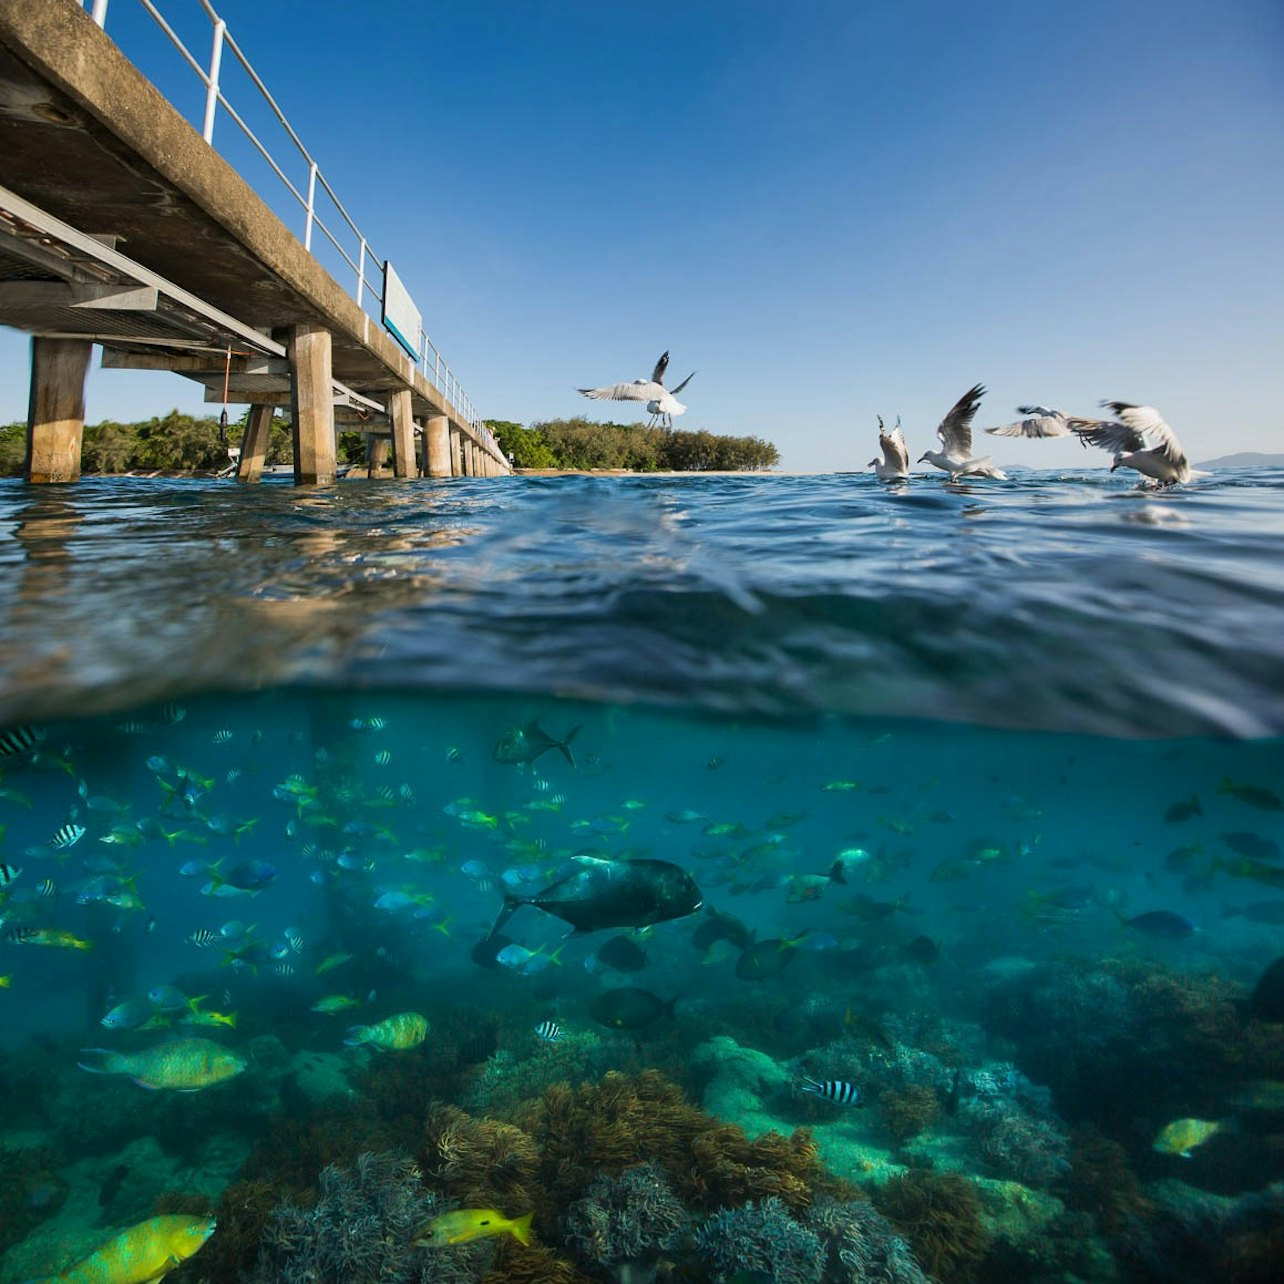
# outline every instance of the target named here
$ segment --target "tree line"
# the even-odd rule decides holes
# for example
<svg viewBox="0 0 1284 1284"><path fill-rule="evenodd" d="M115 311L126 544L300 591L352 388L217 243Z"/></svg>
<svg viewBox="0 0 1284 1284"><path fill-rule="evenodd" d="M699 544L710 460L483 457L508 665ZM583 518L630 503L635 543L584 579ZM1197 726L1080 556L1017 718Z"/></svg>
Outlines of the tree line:
<svg viewBox="0 0 1284 1284"><path fill-rule="evenodd" d="M602 423L576 418L535 422L528 427L512 421L488 421L502 449L518 467L557 469L619 469L643 472L668 471L754 471L772 468L780 461L776 446L755 436L722 436L703 431L670 431L633 424ZM86 474L165 471L214 472L228 466L227 446L241 443L249 411L228 426L226 443L221 440L218 418L187 415L177 410L131 424L110 420L84 426L82 468ZM21 476L25 462L26 424L21 421L0 426L0 476ZM289 464L293 457L290 421L274 417L266 457L267 464ZM338 437L338 461L358 464L364 460L364 439L361 433L345 432Z"/></svg>
<svg viewBox="0 0 1284 1284"><path fill-rule="evenodd" d="M517 467L553 469L621 469L644 472L665 471L754 471L768 469L779 463L779 452L773 444L755 436L723 436L704 431L671 431L634 424L602 423L580 417L533 422L529 427L510 421L487 420L502 449Z"/></svg>

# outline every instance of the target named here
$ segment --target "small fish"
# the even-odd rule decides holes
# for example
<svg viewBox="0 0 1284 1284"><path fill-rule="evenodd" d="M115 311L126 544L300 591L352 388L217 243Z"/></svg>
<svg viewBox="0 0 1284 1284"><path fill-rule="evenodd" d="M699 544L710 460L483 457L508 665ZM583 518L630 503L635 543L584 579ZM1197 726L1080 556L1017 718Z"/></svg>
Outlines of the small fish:
<svg viewBox="0 0 1284 1284"><path fill-rule="evenodd" d="M1245 831L1234 831L1220 833L1221 840L1237 854L1251 860L1264 861L1279 861L1281 853L1278 845L1273 840L1253 832Z"/></svg>
<svg viewBox="0 0 1284 1284"><path fill-rule="evenodd" d="M463 751L457 746L449 746L446 751L446 760L453 764L459 764L463 759Z"/></svg>
<svg viewBox="0 0 1284 1284"><path fill-rule="evenodd" d="M818 1081L805 1077L801 1091L812 1094L839 1105L860 1107L864 1104L858 1087L850 1082L836 1080Z"/></svg>
<svg viewBox="0 0 1284 1284"><path fill-rule="evenodd" d="M725 764L726 758L720 755L716 755L711 757L707 760L705 765L707 770L714 771L718 770Z"/></svg>
<svg viewBox="0 0 1284 1284"><path fill-rule="evenodd" d="M85 827L74 823L69 823L60 827L47 845L51 849L59 852L68 850L79 842L86 832Z"/></svg>
<svg viewBox="0 0 1284 1284"><path fill-rule="evenodd" d="M291 950L297 954L302 953L305 946L305 941L303 935L298 929L291 927L287 927L283 933L284 938Z"/></svg>
<svg viewBox="0 0 1284 1284"><path fill-rule="evenodd" d="M613 1029L637 1030L649 1025L663 1016L674 1020L677 995L666 1001L647 990L634 987L624 987L605 991L596 996L590 1005L590 1014L598 1023Z"/></svg>
<svg viewBox="0 0 1284 1284"><path fill-rule="evenodd" d="M1225 776L1217 787L1218 795L1227 795L1256 808L1272 811L1284 811L1284 802L1273 792L1265 788L1253 785L1237 784Z"/></svg>
<svg viewBox="0 0 1284 1284"><path fill-rule="evenodd" d="M429 1028L428 1020L420 1014L413 1012L405 1012L389 1017L374 1025L349 1027L344 1040L346 1046L369 1045L381 1051L410 1049L423 1043Z"/></svg>
<svg viewBox="0 0 1284 1284"><path fill-rule="evenodd" d="M366 718L355 718L350 720L348 726L355 731L376 731L385 729L387 724L385 718L378 716Z"/></svg>
<svg viewBox="0 0 1284 1284"><path fill-rule="evenodd" d="M101 1018L100 1024L109 1029L126 1031L138 1029L155 1015L156 1008L148 999L126 1001L115 1006Z"/></svg>
<svg viewBox="0 0 1284 1284"><path fill-rule="evenodd" d="M173 702L168 702L161 707L160 715L162 722L169 726L175 725L183 721L187 714L185 707Z"/></svg>
<svg viewBox="0 0 1284 1284"><path fill-rule="evenodd" d="M219 745L224 745L230 743L233 738L233 732L228 729L220 729L214 733L212 739L214 744Z"/></svg>
<svg viewBox="0 0 1284 1284"><path fill-rule="evenodd" d="M37 894L43 898L54 898L57 894L57 886L51 878L46 877L37 885Z"/></svg>
<svg viewBox="0 0 1284 1284"><path fill-rule="evenodd" d="M523 1245L530 1245L533 1211L515 1219L509 1219L494 1209L461 1209L439 1215L426 1224L416 1235L412 1245L418 1248L437 1248L470 1242L477 1239L509 1233Z"/></svg>
<svg viewBox="0 0 1284 1284"><path fill-rule="evenodd" d="M237 1012L224 1013L213 1010L196 1010L180 1016L178 1020L180 1025L192 1027L218 1027L235 1028L237 1023Z"/></svg>
<svg viewBox="0 0 1284 1284"><path fill-rule="evenodd" d="M558 1022L552 1019L545 1019L537 1024L534 1028L535 1036L546 1043L558 1042L563 1036L564 1031Z"/></svg>
<svg viewBox="0 0 1284 1284"><path fill-rule="evenodd" d="M1196 816L1203 816L1203 811L1197 794L1192 794L1188 800L1176 802L1169 806L1164 815L1164 822L1169 823L1182 823Z"/></svg>
<svg viewBox="0 0 1284 1284"><path fill-rule="evenodd" d="M21 874L21 868L5 863L0 863L0 888L7 887L11 885Z"/></svg>
<svg viewBox="0 0 1284 1284"><path fill-rule="evenodd" d="M1174 1155L1189 1159L1193 1150L1205 1143L1223 1129L1225 1125L1219 1121L1208 1121L1191 1118L1175 1120L1161 1129L1153 1144L1153 1149L1164 1154Z"/></svg>
<svg viewBox="0 0 1284 1284"><path fill-rule="evenodd" d="M506 946L495 955L495 960L498 964L523 976L533 975L552 965L560 965L561 946L550 955L545 953L545 946L541 945L537 950L532 951L517 943L513 943Z"/></svg>
<svg viewBox="0 0 1284 1284"><path fill-rule="evenodd" d="M44 740L44 731L27 724L20 725L0 731L0 760L22 757L32 752Z"/></svg>
<svg viewBox="0 0 1284 1284"><path fill-rule="evenodd" d="M94 948L93 942L77 937L67 930L48 928L38 928L28 926L13 928L5 934L5 939L13 944L32 945L88 951Z"/></svg>
<svg viewBox="0 0 1284 1284"><path fill-rule="evenodd" d="M1180 939L1190 936L1198 930L1189 920L1176 912L1165 910L1155 910L1128 917L1119 916L1123 925L1148 935L1173 939Z"/></svg>
<svg viewBox="0 0 1284 1284"><path fill-rule="evenodd" d="M168 984L155 987L147 992L147 999L158 1012L174 1012L186 1009L195 1011L205 996L191 998L174 986Z"/></svg>
<svg viewBox="0 0 1284 1284"><path fill-rule="evenodd" d="M390 750L385 749L381 749L374 754L374 761L376 765L385 766L391 764L393 756Z"/></svg>
<svg viewBox="0 0 1284 1284"><path fill-rule="evenodd" d="M332 994L321 998L311 1005L312 1011L324 1014L333 1014L354 1008L359 1006L359 1000L346 995Z"/></svg>
<svg viewBox="0 0 1284 1284"><path fill-rule="evenodd" d="M833 780L821 786L822 792L852 792L861 789L861 782L854 780Z"/></svg>
<svg viewBox="0 0 1284 1284"><path fill-rule="evenodd" d="M241 777L243 773L239 768L229 768L225 774L224 779L228 785L234 785Z"/></svg>
<svg viewBox="0 0 1284 1284"><path fill-rule="evenodd" d="M581 729L582 724L576 725L559 740L543 730L537 718L523 727L514 727L504 732L492 748L492 759L506 765L530 765L552 749L557 749L571 767L576 767L570 746Z"/></svg>
<svg viewBox="0 0 1284 1284"><path fill-rule="evenodd" d="M12 977L10 973L5 975L0 975L0 988L11 988Z"/></svg>

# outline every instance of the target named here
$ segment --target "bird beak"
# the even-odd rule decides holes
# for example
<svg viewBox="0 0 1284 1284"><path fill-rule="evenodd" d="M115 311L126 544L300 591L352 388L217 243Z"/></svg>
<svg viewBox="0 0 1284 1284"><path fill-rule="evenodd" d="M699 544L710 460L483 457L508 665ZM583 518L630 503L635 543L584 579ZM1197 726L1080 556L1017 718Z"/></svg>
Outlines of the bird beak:
<svg viewBox="0 0 1284 1284"><path fill-rule="evenodd" d="M871 467L876 466L879 461L876 459L872 459L868 462L867 467Z"/></svg>
<svg viewBox="0 0 1284 1284"><path fill-rule="evenodd" d="M923 462L927 460L927 453L921 456L916 462Z"/></svg>
<svg viewBox="0 0 1284 1284"><path fill-rule="evenodd" d="M1112 463L1109 471L1112 473L1117 470L1120 465L1120 460L1116 457Z"/></svg>

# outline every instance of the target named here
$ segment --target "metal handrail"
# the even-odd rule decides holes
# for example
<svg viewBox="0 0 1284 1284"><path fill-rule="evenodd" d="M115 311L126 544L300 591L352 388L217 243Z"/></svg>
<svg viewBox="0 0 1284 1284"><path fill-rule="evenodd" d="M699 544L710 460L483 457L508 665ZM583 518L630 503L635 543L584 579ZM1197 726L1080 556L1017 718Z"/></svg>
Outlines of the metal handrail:
<svg viewBox="0 0 1284 1284"><path fill-rule="evenodd" d="M383 263L342 202L273 96L209 0L197 0L212 24L213 36L208 69L195 57L152 0L137 0L206 87L202 132L205 142L212 146L218 108L222 107L302 209L305 215L303 245L312 254L314 234L318 229L355 275L356 291L348 291L360 307L372 315L375 304L383 306L383 280L370 280L366 272L370 262ZM307 194L303 194L223 92L221 80L223 52L229 49L262 97L308 167ZM498 451L498 444L437 347L421 327L417 345L416 364L444 397L457 409L482 442ZM357 242L356 260L317 210L318 187L326 195ZM106 29L109 0L79 0L100 28ZM368 291L372 304L365 302Z"/></svg>

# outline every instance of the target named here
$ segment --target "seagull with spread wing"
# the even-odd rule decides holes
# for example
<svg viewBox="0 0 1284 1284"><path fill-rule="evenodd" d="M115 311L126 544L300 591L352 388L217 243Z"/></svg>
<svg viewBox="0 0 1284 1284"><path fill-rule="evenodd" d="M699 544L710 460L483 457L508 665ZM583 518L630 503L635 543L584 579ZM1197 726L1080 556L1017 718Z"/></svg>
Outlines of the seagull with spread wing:
<svg viewBox="0 0 1284 1284"><path fill-rule="evenodd" d="M908 453L899 418L890 433L886 429L882 418L878 415L879 433L879 443L882 453L883 459L873 458L868 465L874 468L877 479L881 481L894 481L903 480L908 477L909 464Z"/></svg>
<svg viewBox="0 0 1284 1284"><path fill-rule="evenodd" d="M669 352L665 351L657 362L650 380L640 380L592 389L577 389L582 395L595 400L645 401L650 418L648 426L658 421L663 426L671 430L674 418L684 413L687 407L677 400L677 394L683 390L694 376L694 371L671 392L663 386L663 377L669 363Z"/></svg>
<svg viewBox="0 0 1284 1284"><path fill-rule="evenodd" d="M993 464L991 456L977 457L972 456L972 420L986 391L983 385L978 384L964 394L948 413L936 430L944 448L942 451L927 450L917 462L928 462L948 473L950 482L962 477L986 477L1004 480L1008 475Z"/></svg>
<svg viewBox="0 0 1284 1284"><path fill-rule="evenodd" d="M987 434L1010 438L1050 438L1069 436L1075 423L1085 424L1089 422L1068 415L1064 412L1039 405L1023 405L1016 408L1022 418L1010 424L986 429Z"/></svg>
<svg viewBox="0 0 1284 1284"><path fill-rule="evenodd" d="M1131 468L1163 485L1189 481L1195 475L1177 437L1155 408L1116 401L1103 401L1102 406L1113 411L1116 420L1078 420L1072 426L1082 442L1115 452L1111 472L1123 466Z"/></svg>

